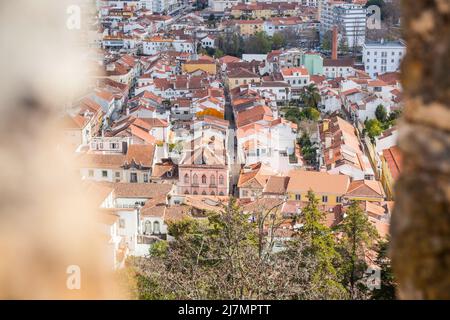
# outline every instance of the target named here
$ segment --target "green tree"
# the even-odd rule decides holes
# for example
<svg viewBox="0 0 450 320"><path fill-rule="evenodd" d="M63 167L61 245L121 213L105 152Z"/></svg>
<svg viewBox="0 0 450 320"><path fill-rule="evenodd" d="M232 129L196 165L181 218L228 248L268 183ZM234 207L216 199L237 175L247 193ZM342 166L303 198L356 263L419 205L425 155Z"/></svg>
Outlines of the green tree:
<svg viewBox="0 0 450 320"><path fill-rule="evenodd" d="M388 117L386 109L382 104L381 104L377 106L375 113L375 115L377 119L380 123L384 123L387 121Z"/></svg>
<svg viewBox="0 0 450 320"><path fill-rule="evenodd" d="M346 37L342 37L339 43L339 51L343 53L345 55L347 55L349 51L349 49L346 39Z"/></svg>
<svg viewBox="0 0 450 320"><path fill-rule="evenodd" d="M320 112L316 109L312 107L306 107L303 112L304 118L306 118L312 121L313 121L317 122L320 118Z"/></svg>
<svg viewBox="0 0 450 320"><path fill-rule="evenodd" d="M224 56L224 52L221 50L217 48L215 51L215 55L214 53L215 58L220 58Z"/></svg>
<svg viewBox="0 0 450 320"><path fill-rule="evenodd" d="M304 255L314 257L317 261L317 265L313 273L311 280L313 284L322 290L326 291L333 287L339 292L344 289L338 280L338 273L335 265L339 258L338 252L336 250L334 237L330 229L322 223L326 220L325 213L320 211L318 207L318 200L311 189L307 194L308 201L307 205L303 208L302 212L301 221L303 225L299 235L306 243L304 250Z"/></svg>
<svg viewBox="0 0 450 320"><path fill-rule="evenodd" d="M272 49L272 38L268 36L265 32L257 32L257 33L248 37L244 40L244 53L257 54L265 54L271 51Z"/></svg>
<svg viewBox="0 0 450 320"><path fill-rule="evenodd" d="M292 108L288 108L285 114L285 118L290 121L297 123L301 120L302 120L303 116L299 108L295 107L290 107Z"/></svg>
<svg viewBox="0 0 450 320"><path fill-rule="evenodd" d="M287 244L286 249L278 253L272 251L268 234L276 234L275 226L282 222L277 216L275 207L256 209L250 214L245 213L233 198L220 212L210 213L207 220L188 219L169 224L169 231L175 240L156 245L147 257L131 259L127 271L135 274L135 296L142 299L320 299L345 298L344 292L336 279L333 263L334 242L329 229L320 224L321 214L316 212L318 203L313 203L306 212L304 235Z"/></svg>
<svg viewBox="0 0 450 320"><path fill-rule="evenodd" d="M332 42L332 32L329 30L323 34L321 41L321 46L322 50L328 51L331 50Z"/></svg>
<svg viewBox="0 0 450 320"><path fill-rule="evenodd" d="M317 86L313 83L303 87L301 97L306 107L315 108L317 109L320 102L321 101L321 97Z"/></svg>
<svg viewBox="0 0 450 320"><path fill-rule="evenodd" d="M371 120L367 120L365 124L365 130L368 135L372 141L373 143L376 137L380 135L383 131L382 124L376 119L369 119Z"/></svg>
<svg viewBox="0 0 450 320"><path fill-rule="evenodd" d="M389 118L387 119L391 122L395 122L402 114L402 111L400 110L396 110L392 111L389 115Z"/></svg>
<svg viewBox="0 0 450 320"><path fill-rule="evenodd" d="M343 276L343 284L349 292L352 299L361 299L367 290L364 280L364 276L367 265L365 261L367 251L371 249L373 245L378 238L378 234L376 230L370 222L367 216L361 208L358 202L353 202L347 210L346 215L341 224L335 229L340 232L342 236L339 242L339 251L342 257L341 272Z"/></svg>
<svg viewBox="0 0 450 320"><path fill-rule="evenodd" d="M283 33L277 32L273 34L272 41L272 50L277 50L282 48L286 46L286 39Z"/></svg>
<svg viewBox="0 0 450 320"><path fill-rule="evenodd" d="M300 138L298 140L299 145L300 145L303 158L308 164L315 165L317 161L317 148L313 146L309 136L305 131Z"/></svg>
<svg viewBox="0 0 450 320"><path fill-rule="evenodd" d="M396 291L396 285L390 259L388 255L389 243L389 239L385 240L381 240L377 245L376 251L377 251L376 265L380 268L381 276L381 285L380 289L375 289L372 293L372 299L379 300L394 300L396 297L395 293Z"/></svg>

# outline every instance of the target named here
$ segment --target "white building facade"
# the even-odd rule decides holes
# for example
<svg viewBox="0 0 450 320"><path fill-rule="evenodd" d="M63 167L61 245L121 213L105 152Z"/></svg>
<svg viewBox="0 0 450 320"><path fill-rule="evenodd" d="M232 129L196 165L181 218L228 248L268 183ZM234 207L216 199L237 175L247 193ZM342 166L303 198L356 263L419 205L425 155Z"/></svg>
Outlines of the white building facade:
<svg viewBox="0 0 450 320"><path fill-rule="evenodd" d="M378 74L383 74L389 72L394 72L399 70L403 58L406 53L406 44L402 41L392 41L388 42L383 41L379 42L368 42L363 45L363 60L365 68L365 72L369 74L372 78L376 78Z"/></svg>

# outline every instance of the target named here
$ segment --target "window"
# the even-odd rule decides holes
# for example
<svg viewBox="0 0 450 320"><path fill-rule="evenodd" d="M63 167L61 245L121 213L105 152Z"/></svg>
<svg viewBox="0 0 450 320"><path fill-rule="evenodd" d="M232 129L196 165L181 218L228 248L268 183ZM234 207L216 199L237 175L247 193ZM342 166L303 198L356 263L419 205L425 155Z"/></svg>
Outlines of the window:
<svg viewBox="0 0 450 320"><path fill-rule="evenodd" d="M88 176L91 177L95 176L94 175L94 171L93 170L89 170L88 172Z"/></svg>
<svg viewBox="0 0 450 320"><path fill-rule="evenodd" d="M216 183L215 179L215 175L211 175L210 178L210 183L211 185L215 185Z"/></svg>
<svg viewBox="0 0 450 320"><path fill-rule="evenodd" d="M160 223L157 221L156 220L153 224L153 233L158 234L162 233L160 231Z"/></svg>
<svg viewBox="0 0 450 320"><path fill-rule="evenodd" d="M218 194L221 196L224 196L224 193L222 191Z"/></svg>
<svg viewBox="0 0 450 320"><path fill-rule="evenodd" d="M193 195L198 195L198 193L199 192L195 191L194 190Z"/></svg>
<svg viewBox="0 0 450 320"><path fill-rule="evenodd" d="M197 174L194 174L193 177L193 182L194 186L196 184L198 184L198 178Z"/></svg>
<svg viewBox="0 0 450 320"><path fill-rule="evenodd" d="M211 191L211 195L214 196L215 196L215 192L213 191Z"/></svg>
<svg viewBox="0 0 450 320"><path fill-rule="evenodd" d="M121 229L125 228L125 219L119 219L119 228L123 228Z"/></svg>
<svg viewBox="0 0 450 320"><path fill-rule="evenodd" d="M204 191L203 190L202 195L206 195L206 191Z"/></svg>
<svg viewBox="0 0 450 320"><path fill-rule="evenodd" d="M152 226L151 221L147 220L145 223L144 228L144 234L148 235L152 234Z"/></svg>
<svg viewBox="0 0 450 320"><path fill-rule="evenodd" d="M111 144L111 149L118 149L119 148L119 144L117 143L111 143L110 146Z"/></svg>
<svg viewBox="0 0 450 320"><path fill-rule="evenodd" d="M143 179L144 183L148 183L148 174L146 173L143 174Z"/></svg>
<svg viewBox="0 0 450 320"><path fill-rule="evenodd" d="M247 197L248 195L248 191L247 190L243 190L242 193L244 197Z"/></svg>
<svg viewBox="0 0 450 320"><path fill-rule="evenodd" d="M184 183L189 183L189 175L187 174L185 174L184 179Z"/></svg>
<svg viewBox="0 0 450 320"><path fill-rule="evenodd" d="M115 172L115 176L116 178L120 178L121 175L120 172Z"/></svg>
<svg viewBox="0 0 450 320"><path fill-rule="evenodd" d="M137 183L137 173L133 172L131 173L130 174L130 183Z"/></svg>
<svg viewBox="0 0 450 320"><path fill-rule="evenodd" d="M184 194L187 195L189 195L189 191L187 189Z"/></svg>
<svg viewBox="0 0 450 320"><path fill-rule="evenodd" d="M337 196L336 198L336 202L339 203L343 202L342 201L342 197L341 196Z"/></svg>
<svg viewBox="0 0 450 320"><path fill-rule="evenodd" d="M220 175L219 178L219 184L222 185L224 184L224 179L223 175Z"/></svg>
<svg viewBox="0 0 450 320"><path fill-rule="evenodd" d="M206 184L207 183L207 179L206 175L202 175L202 184Z"/></svg>
<svg viewBox="0 0 450 320"><path fill-rule="evenodd" d="M301 199L301 195L300 194L296 194L295 196L295 200L300 201Z"/></svg>
<svg viewBox="0 0 450 320"><path fill-rule="evenodd" d="M108 178L108 172L105 170L103 170L102 173L102 177L106 178L107 176Z"/></svg>
<svg viewBox="0 0 450 320"><path fill-rule="evenodd" d="M322 196L322 202L327 203L328 201L328 196Z"/></svg>

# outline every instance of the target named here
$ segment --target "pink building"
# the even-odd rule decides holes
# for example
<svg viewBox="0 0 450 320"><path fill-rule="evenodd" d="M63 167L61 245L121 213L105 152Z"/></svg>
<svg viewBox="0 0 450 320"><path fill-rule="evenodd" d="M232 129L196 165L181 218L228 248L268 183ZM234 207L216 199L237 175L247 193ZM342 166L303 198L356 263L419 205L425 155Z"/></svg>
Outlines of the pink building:
<svg viewBox="0 0 450 320"><path fill-rule="evenodd" d="M204 195L227 196L229 193L229 173L227 155L225 146L225 142L227 138L226 130L228 122L218 119L204 119L195 121L193 139L185 141L183 157L178 166L179 172L178 195Z"/></svg>
<svg viewBox="0 0 450 320"><path fill-rule="evenodd" d="M190 165L179 165L179 177L178 188L179 194L188 195L212 195L223 196L228 195L229 191L228 166L224 165L197 165L194 164Z"/></svg>

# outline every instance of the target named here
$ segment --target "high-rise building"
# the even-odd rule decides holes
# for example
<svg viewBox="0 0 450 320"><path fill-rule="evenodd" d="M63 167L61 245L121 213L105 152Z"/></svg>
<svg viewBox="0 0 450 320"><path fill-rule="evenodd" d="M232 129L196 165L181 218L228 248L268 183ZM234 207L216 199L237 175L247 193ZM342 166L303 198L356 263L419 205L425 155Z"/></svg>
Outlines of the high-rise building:
<svg viewBox="0 0 450 320"><path fill-rule="evenodd" d="M332 30L334 26L338 26L340 37L344 39L348 47L361 46L365 43L366 27L367 16L366 15L366 8L360 4L349 2L326 0L321 0L319 8L319 17L321 24L320 31L322 35L326 32Z"/></svg>

